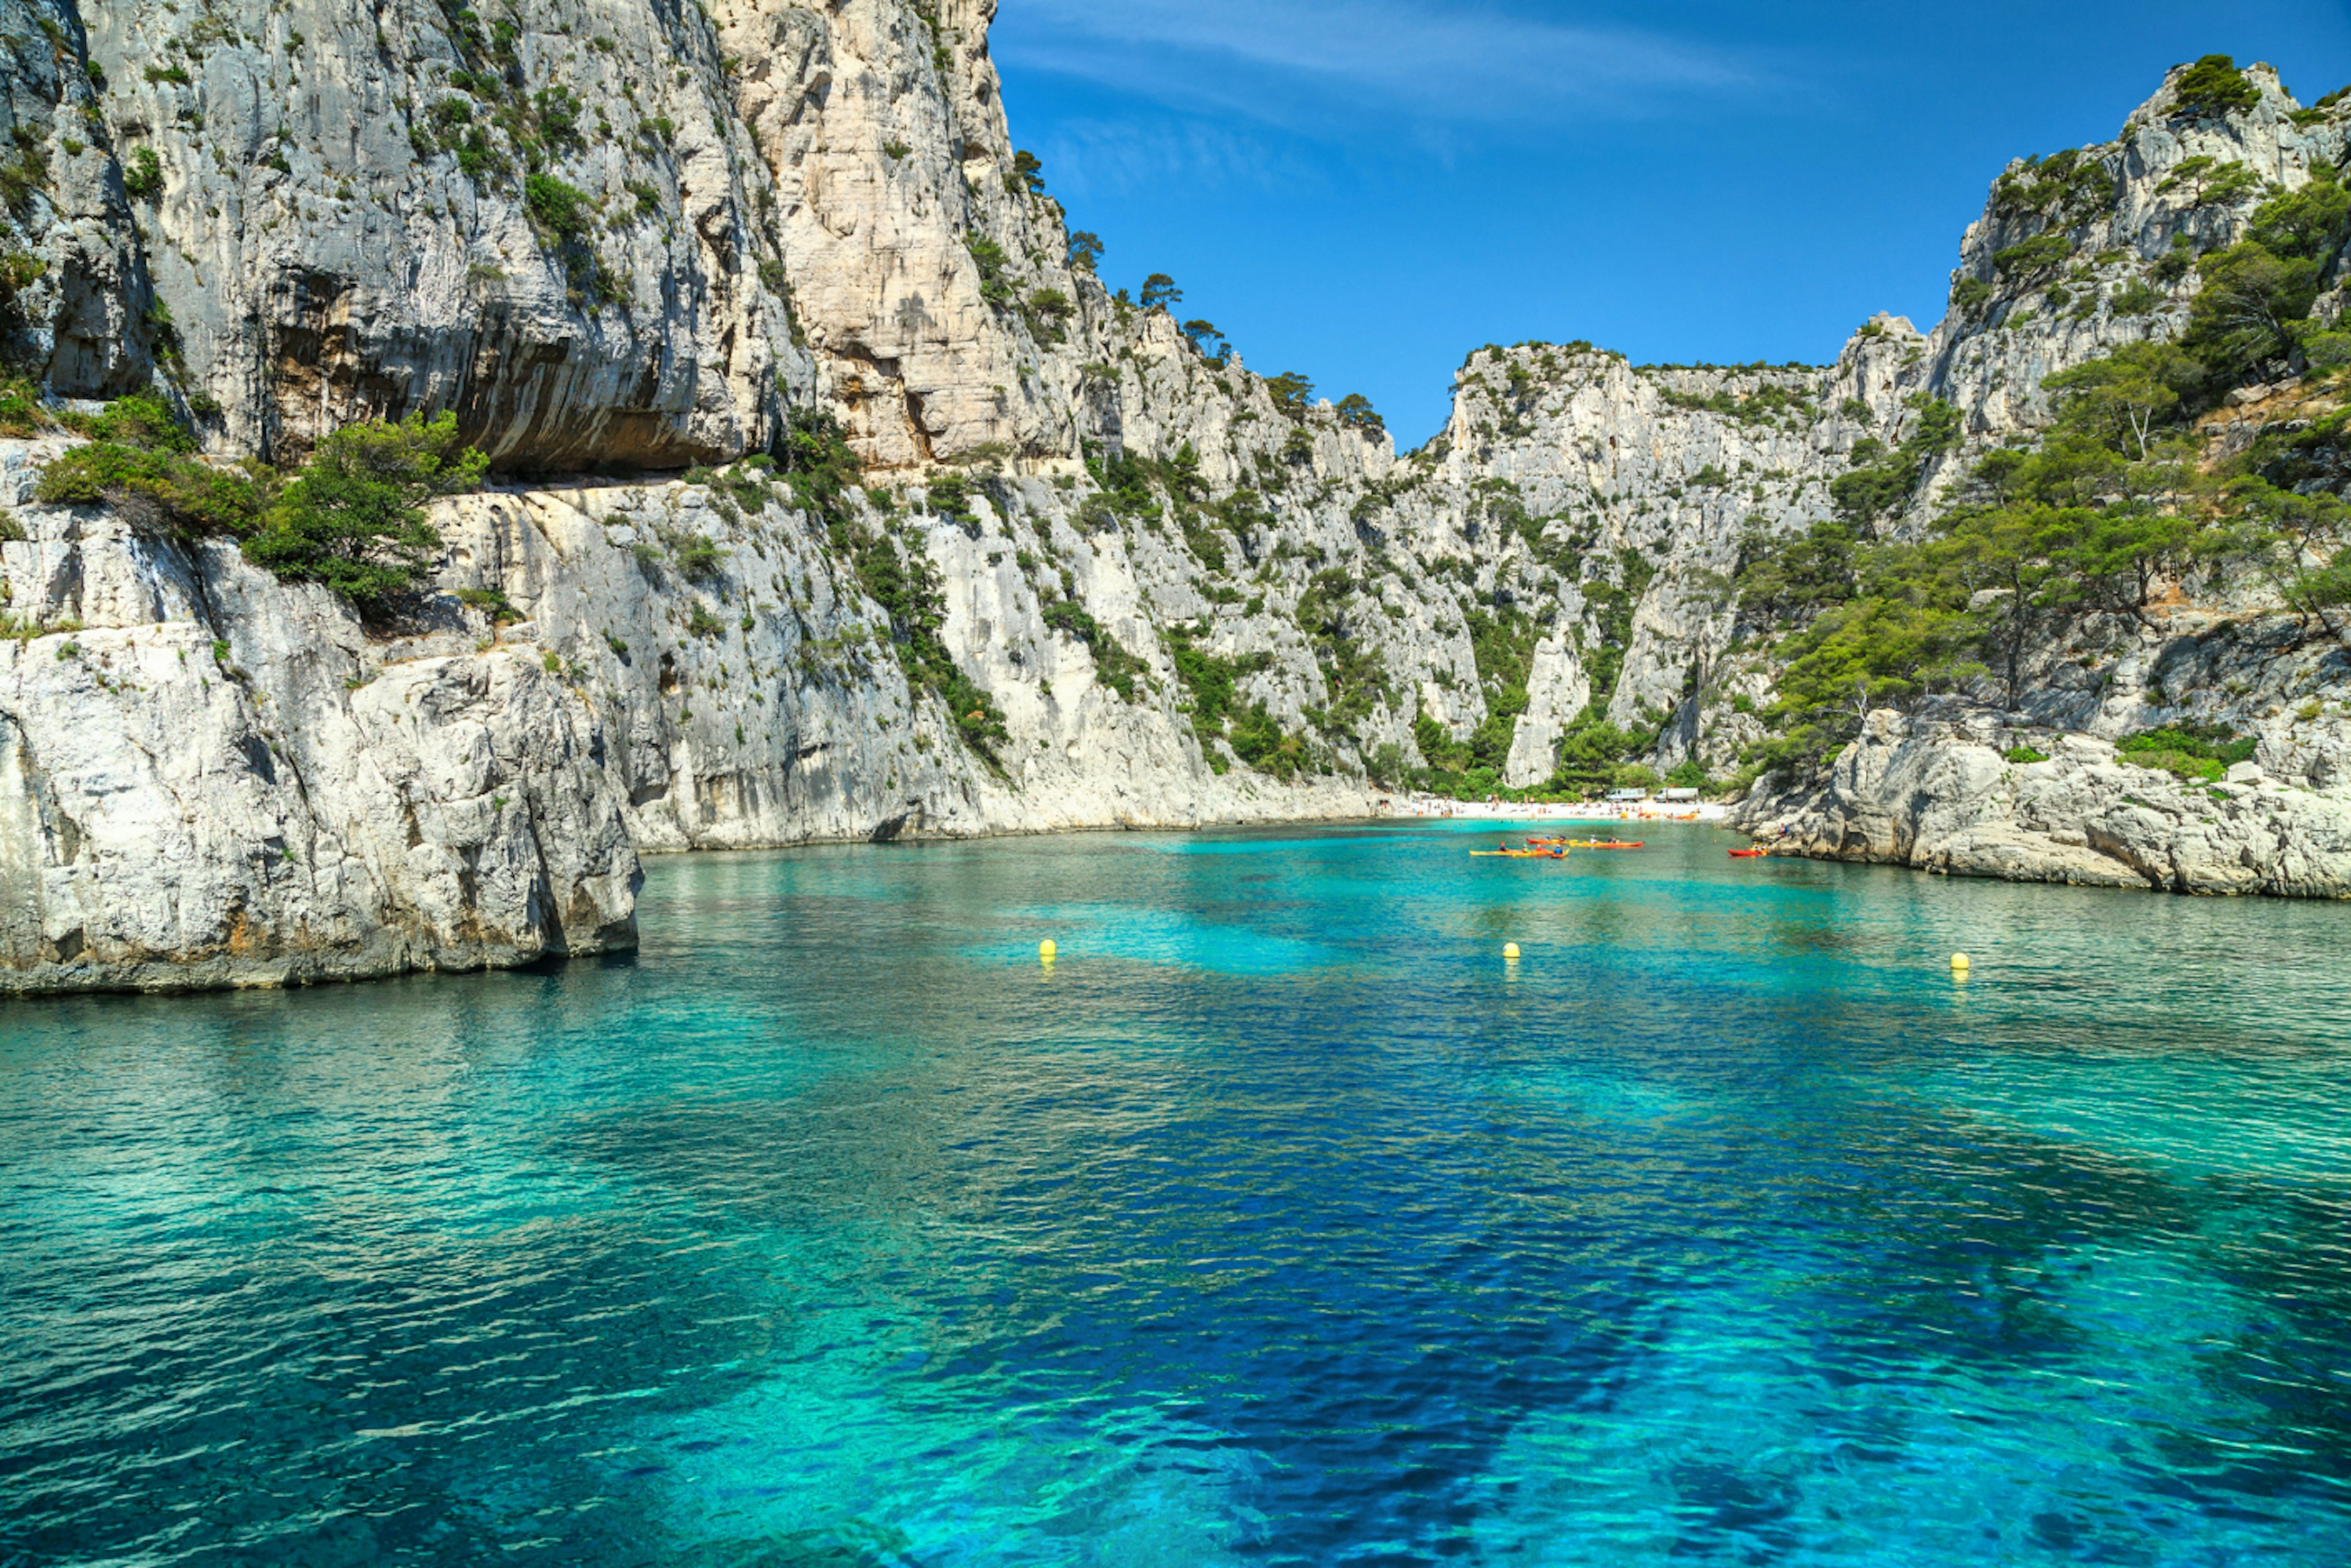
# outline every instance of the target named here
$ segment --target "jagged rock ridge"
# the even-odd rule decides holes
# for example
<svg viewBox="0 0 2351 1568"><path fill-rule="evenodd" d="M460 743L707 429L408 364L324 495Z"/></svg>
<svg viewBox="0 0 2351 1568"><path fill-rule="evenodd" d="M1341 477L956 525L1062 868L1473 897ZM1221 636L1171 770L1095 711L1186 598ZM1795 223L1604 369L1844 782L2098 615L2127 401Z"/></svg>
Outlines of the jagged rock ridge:
<svg viewBox="0 0 2351 1568"><path fill-rule="evenodd" d="M528 959L627 943L635 851L1362 812L1377 786L1449 747L1518 786L1543 779L1580 718L1656 733L1655 761L1725 766L1756 737L1772 674L1729 590L1744 534L1808 528L1862 440L1901 441L1925 392L1956 402L1968 437L1920 486L1913 525L1973 451L2046 419L2039 380L2124 341L2176 329L2182 297L2155 285L2177 233L2220 244L2247 212L2164 186L2185 159L2244 160L2287 184L2343 152L2346 116L2298 117L2271 76L2252 114L2183 123L2157 99L2116 145L2011 172L1965 241L1949 318L1930 335L1879 317L1827 368L1636 367L1585 344L1480 350L1465 363L1446 434L1401 459L1383 431L1203 353L1167 314L1115 299L1071 252L1063 214L1015 164L979 3L552 2L485 15L425 2L0 3L17 142L49 148L51 179L12 212L12 246L48 266L16 295L18 351L63 398L127 391L154 368L214 454L289 459L341 423L447 409L501 466L500 486L441 507L445 598L390 636L316 590L280 587L220 546L180 547L102 511L29 503L41 442L11 444L5 477L25 539L0 546L18 642L0 643L11 791L4 985L21 989L309 978ZM2255 725L2280 779L2335 779L2334 733L2273 701L2282 680L2334 693L2336 672L2280 669L2211 710ZM2033 723L2114 735L2168 708L2132 678L2074 684L2052 649ZM820 507L783 472L829 414L865 466L861 486ZM1810 833L1822 851L1903 859L1933 833ZM2009 252L2066 223L2073 259L2022 270ZM909 653L909 617L931 627L956 681ZM2325 891L2325 873L2256 877L2270 891Z"/></svg>

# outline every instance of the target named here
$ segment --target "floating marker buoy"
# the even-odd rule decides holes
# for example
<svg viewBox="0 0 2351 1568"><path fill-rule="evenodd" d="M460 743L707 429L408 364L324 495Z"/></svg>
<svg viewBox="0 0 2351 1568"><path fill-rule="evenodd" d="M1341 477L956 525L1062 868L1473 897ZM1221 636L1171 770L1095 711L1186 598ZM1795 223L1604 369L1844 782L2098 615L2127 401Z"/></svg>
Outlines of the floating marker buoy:
<svg viewBox="0 0 2351 1568"><path fill-rule="evenodd" d="M1039 951L1041 960L1050 963L1057 956L1057 946L1054 941L1049 939L1040 943Z"/></svg>
<svg viewBox="0 0 2351 1568"><path fill-rule="evenodd" d="M1958 974L1966 974L1970 969L1970 959L1966 953L1955 953L1950 959L1951 969Z"/></svg>
<svg viewBox="0 0 2351 1568"><path fill-rule="evenodd" d="M1520 950L1518 945L1514 943L1506 944L1502 953L1506 960L1515 961L1520 957Z"/></svg>

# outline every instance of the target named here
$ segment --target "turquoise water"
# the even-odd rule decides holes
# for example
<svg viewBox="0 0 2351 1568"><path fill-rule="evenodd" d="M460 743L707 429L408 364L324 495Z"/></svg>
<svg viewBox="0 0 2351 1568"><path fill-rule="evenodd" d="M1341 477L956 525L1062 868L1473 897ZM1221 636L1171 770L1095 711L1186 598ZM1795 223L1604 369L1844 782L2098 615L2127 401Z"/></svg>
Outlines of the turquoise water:
<svg viewBox="0 0 2351 1568"><path fill-rule="evenodd" d="M1652 828L1648 852L1542 863L1468 859L1492 833L1423 826L830 850L653 864L634 959L303 993L8 1004L0 1013L0 1563L1036 1564L2343 1564L2351 1541L2351 909L1943 882L1881 869L1728 861L1719 831Z"/></svg>

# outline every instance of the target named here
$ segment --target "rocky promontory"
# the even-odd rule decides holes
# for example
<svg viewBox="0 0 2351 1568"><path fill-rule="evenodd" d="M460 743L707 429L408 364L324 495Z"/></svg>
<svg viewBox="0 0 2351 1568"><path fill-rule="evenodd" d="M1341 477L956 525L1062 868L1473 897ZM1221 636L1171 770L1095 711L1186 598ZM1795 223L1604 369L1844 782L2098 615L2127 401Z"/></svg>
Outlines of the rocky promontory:
<svg viewBox="0 0 2351 1568"><path fill-rule="evenodd" d="M284 983L522 962L630 944L642 852L1361 814L1398 787L1580 789L1670 774L1740 789L1782 736L1790 642L1831 601L1758 589L1758 565L1823 540L1860 552L1930 538L1988 455L2032 446L2057 417L2050 377L2193 332L2204 278L2283 194L2335 188L2351 99L2304 109L2268 69L2176 70L2112 142L2011 166L1962 239L1949 312L1931 330L1874 316L1826 366L1637 366L1592 343L1485 345L1464 358L1446 431L1402 454L1370 405L1253 371L1202 321L1179 319L1172 280L1118 290L1008 125L987 39L994 0L734 0L362 5L356 0L0 0L0 93L14 151L0 175L0 991ZM2055 611L2024 627L2005 684L1980 671L1844 729L1816 768L1764 771L1746 819L1812 853L2043 880L2326 897L2344 894L2341 642L2277 563L2210 570L2180 551L2148 574L2140 603ZM363 606L251 549L287 484L344 433L442 416L488 472L423 514L432 547L399 600ZM2320 339L2343 305L2341 238L2325 230L2294 340L2196 427L2211 465L2285 449L2295 496L2341 500L2340 392ZM2168 725L2257 740L2256 768L2210 779L2137 766L2114 748ZM63 453L117 440L123 399L161 413L171 450L119 449L110 482L45 500L38 475ZM193 524L154 502L161 471L255 497L237 518Z"/></svg>
<svg viewBox="0 0 2351 1568"><path fill-rule="evenodd" d="M1939 721L1881 710L1869 715L1863 735L1839 756L1826 782L1790 797L1763 792L1742 807L1736 821L1779 853L1901 866L1952 875L2203 894L2351 898L2351 791L2342 788L2351 759L2351 733L2312 757L2270 754L2273 765L2312 769L2281 777L2255 760L2234 765L2218 779L2183 779L2158 768L2135 765L2108 740L2003 723L1995 716Z"/></svg>

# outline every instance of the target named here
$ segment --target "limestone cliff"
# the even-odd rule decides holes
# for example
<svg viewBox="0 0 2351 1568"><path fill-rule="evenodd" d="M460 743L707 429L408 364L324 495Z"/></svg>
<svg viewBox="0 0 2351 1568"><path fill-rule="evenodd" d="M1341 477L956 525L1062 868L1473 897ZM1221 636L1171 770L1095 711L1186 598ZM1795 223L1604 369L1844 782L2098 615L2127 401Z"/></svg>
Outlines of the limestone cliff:
<svg viewBox="0 0 2351 1568"><path fill-rule="evenodd" d="M2346 114L2299 115L2268 74L2252 112L2183 120L2158 96L2114 144L2010 170L1963 244L1949 316L1930 335L1881 316L1826 367L1637 367L1589 344L1486 348L1468 358L1445 434L1401 457L1376 420L1265 380L1102 286L1009 136L987 44L987 1L549 0L477 9L434 0L0 0L1 63L21 178L6 186L10 354L56 403L160 386L219 460L290 462L344 423L446 410L497 465L491 488L441 504L437 590L394 626L107 507L37 505L30 476L62 437L0 442L5 593L0 988L267 982L518 961L630 941L637 852L1355 813L1438 752L1518 786L1545 779L1580 719L1656 736L1652 761L1725 768L1760 736L1774 669L1732 583L1745 538L1808 528L1863 445L1911 436L1926 393L1957 404L1963 430L1890 527L1917 527L1970 455L2046 420L2045 375L2179 322L2172 240L2225 241L2251 210L2177 178L2184 160L2241 161L2289 185L2344 153ZM2308 698L2343 695L2334 667L2245 657L2269 612L2257 599L2039 651L2033 705L1995 729L2112 736L2180 712L2259 724L2273 776L2320 794L2342 786L2340 724L2302 716ZM1952 834L1899 825L1884 781L1917 774L1976 791L1975 728L1871 730L1828 788L1751 805L1823 852L1929 860ZM2132 873L2144 884L2310 893L2332 884L2255 853L2245 877ZM2095 785L1998 797L2051 834L2109 802ZM2231 674L2166 688L2186 637Z"/></svg>
<svg viewBox="0 0 2351 1568"><path fill-rule="evenodd" d="M0 920L6 924L6 988L211 986L371 977L421 967L473 967L632 945L637 866L614 799L599 784L602 738L560 682L527 652L429 635L391 646L370 640L323 590L286 588L219 546L193 556L141 537L117 517L52 516L30 538L3 545L9 600L58 632L0 643ZM11 477L40 452L11 452Z"/></svg>
<svg viewBox="0 0 2351 1568"><path fill-rule="evenodd" d="M627 0L470 9L450 3L109 0L79 7L106 142L130 169L175 385L218 448L283 459L340 423L454 408L469 436L507 465L671 465L728 458L769 440L792 360L771 195L733 106L714 27L698 10Z"/></svg>
<svg viewBox="0 0 2351 1568"><path fill-rule="evenodd" d="M11 365L56 395L78 399L118 395L143 385L152 371L152 297L124 182L99 100L106 77L89 54L86 35L74 8L42 5L39 0L0 0L0 104L5 104L8 145L0 166L0 346Z"/></svg>

